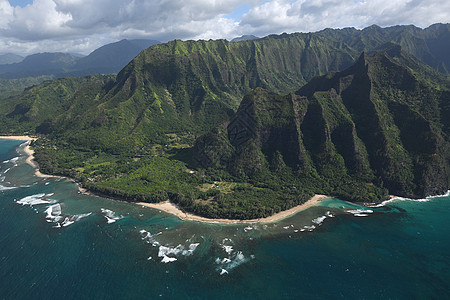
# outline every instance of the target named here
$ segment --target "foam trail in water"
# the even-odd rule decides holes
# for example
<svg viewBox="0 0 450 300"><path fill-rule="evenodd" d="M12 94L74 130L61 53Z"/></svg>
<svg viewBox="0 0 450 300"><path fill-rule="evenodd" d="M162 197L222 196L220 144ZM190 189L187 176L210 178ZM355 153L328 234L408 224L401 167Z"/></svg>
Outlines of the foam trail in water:
<svg viewBox="0 0 450 300"><path fill-rule="evenodd" d="M1 162L4 164L11 163L16 164L18 160L20 157L15 157L9 160L8 160Z"/></svg>
<svg viewBox="0 0 450 300"><path fill-rule="evenodd" d="M153 247L158 247L158 257L162 258L161 262L166 263L173 262L177 260L176 256L182 255L183 256L188 256L192 255L197 248L201 243L193 243L191 238L185 241L190 243L187 247L180 244L175 247L173 247L166 245L162 245L157 241L156 241L155 237L162 234L162 232L157 233L153 235L149 232L145 230L140 230L141 235L143 240L150 244L151 243Z"/></svg>
<svg viewBox="0 0 450 300"><path fill-rule="evenodd" d="M426 198L420 199L414 199L403 197L394 197L390 199L384 201L379 204L370 206L371 207L380 207L385 206L390 203L400 201L405 201L424 202L428 202L432 200L430 199L442 197L446 197L450 196L450 190L443 194L444 195L427 196Z"/></svg>
<svg viewBox="0 0 450 300"><path fill-rule="evenodd" d="M234 243L231 239L225 237L220 245L225 252L227 253L228 257L220 258L216 258L215 262L218 266L217 271L219 271L220 275L224 275L229 273L229 271L238 266L254 258L254 255L250 255L250 258L244 256L243 251L234 251L233 247Z"/></svg>
<svg viewBox="0 0 450 300"><path fill-rule="evenodd" d="M321 225L323 222L327 217L325 216L321 216L319 217L318 217L312 220L312 222L318 225Z"/></svg>
<svg viewBox="0 0 450 300"><path fill-rule="evenodd" d="M47 222L57 222L62 219L61 214L61 205L58 203L48 207L44 212L48 215L46 216Z"/></svg>
<svg viewBox="0 0 450 300"><path fill-rule="evenodd" d="M228 274L229 273L226 269L220 268L220 275Z"/></svg>
<svg viewBox="0 0 450 300"><path fill-rule="evenodd" d="M229 257L231 258L225 258L221 260L222 259L218 258L215 261L216 264L220 265L217 270L220 272L220 275L228 274L230 270L231 270L244 263L249 261L249 260L254 258L254 255L251 255L250 258L245 257L242 251L238 251L233 255Z"/></svg>
<svg viewBox="0 0 450 300"><path fill-rule="evenodd" d="M244 230L245 232L255 229L255 228L251 226L248 226L244 228Z"/></svg>
<svg viewBox="0 0 450 300"><path fill-rule="evenodd" d="M234 242L230 239L229 238L225 238L220 245L225 252L229 255L231 254L233 250L233 246Z"/></svg>
<svg viewBox="0 0 450 300"><path fill-rule="evenodd" d="M140 232L143 237L142 238L144 241L145 239L147 243L153 243L151 244L155 247L160 246L160 243L157 241L156 241L155 237L163 233L161 232L153 235L149 232L145 230L141 230Z"/></svg>
<svg viewBox="0 0 450 300"><path fill-rule="evenodd" d="M18 165L18 159L21 157L15 157L9 160L3 161L3 164L11 164L9 163L14 164L8 168L2 172L4 173L2 174L5 174L9 172L10 170Z"/></svg>
<svg viewBox="0 0 450 300"><path fill-rule="evenodd" d="M62 212L61 205L58 203L55 204L50 206L44 211L47 215L46 216L47 222L53 222L57 224L53 227L56 228L67 227L84 218L91 215L92 213L81 214L73 215L63 215Z"/></svg>
<svg viewBox="0 0 450 300"><path fill-rule="evenodd" d="M373 210L366 209L355 209L353 210L347 210L346 212L350 213L357 217L364 217L369 216L370 213L373 213Z"/></svg>
<svg viewBox="0 0 450 300"><path fill-rule="evenodd" d="M431 196L426 197L428 198L432 198L445 197L449 197L450 195L450 190L448 190L445 194L441 195Z"/></svg>
<svg viewBox="0 0 450 300"><path fill-rule="evenodd" d="M0 184L0 191L9 190L18 188L16 187L7 187Z"/></svg>
<svg viewBox="0 0 450 300"><path fill-rule="evenodd" d="M123 218L123 216L116 216L114 212L108 209L101 208L101 211L104 215L107 220L107 223L110 224L115 222Z"/></svg>
<svg viewBox="0 0 450 300"><path fill-rule="evenodd" d="M170 254L175 255L182 251L181 246L181 245L176 246L178 247L172 248L164 246L160 246L158 254L158 257L162 257L162 258L161 262L166 263L172 262L177 260L177 258L173 257L168 257L167 254Z"/></svg>
<svg viewBox="0 0 450 300"><path fill-rule="evenodd" d="M168 263L173 262L177 260L178 259L173 257L169 257L165 255L164 255L161 261L161 262L166 263Z"/></svg>
<svg viewBox="0 0 450 300"><path fill-rule="evenodd" d="M48 204L53 202L51 201L43 198L46 198L51 196L54 194L47 194L41 193L43 194L37 194L25 197L17 201L16 203L23 205L30 205L30 206L42 204Z"/></svg>
<svg viewBox="0 0 450 300"><path fill-rule="evenodd" d="M70 216L65 217L64 221L61 223L59 224L63 227L66 227L73 224L78 221L87 216L91 215L91 213L87 213L85 214L81 214Z"/></svg>

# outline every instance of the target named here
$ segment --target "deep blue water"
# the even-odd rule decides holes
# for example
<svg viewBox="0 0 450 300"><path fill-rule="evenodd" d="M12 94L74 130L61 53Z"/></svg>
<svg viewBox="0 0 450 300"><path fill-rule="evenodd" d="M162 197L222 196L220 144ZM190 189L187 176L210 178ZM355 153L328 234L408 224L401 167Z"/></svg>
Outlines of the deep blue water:
<svg viewBox="0 0 450 300"><path fill-rule="evenodd" d="M311 208L292 217L274 224L260 225L219 225L182 221L166 213L132 204L79 194L76 184L64 179L35 177L33 168L26 164L20 141L0 140L0 299L48 299L53 298L76 299L148 299L160 297L166 299L390 299L407 299L450 298L450 230L448 214L450 210L450 197L436 197L418 201L399 199L375 208L364 208L336 199L326 199L320 206Z"/></svg>

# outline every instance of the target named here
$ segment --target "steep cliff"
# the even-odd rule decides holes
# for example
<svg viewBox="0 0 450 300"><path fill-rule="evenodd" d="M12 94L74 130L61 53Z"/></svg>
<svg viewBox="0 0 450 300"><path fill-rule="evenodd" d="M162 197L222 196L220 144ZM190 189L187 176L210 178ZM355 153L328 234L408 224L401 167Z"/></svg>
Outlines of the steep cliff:
<svg viewBox="0 0 450 300"><path fill-rule="evenodd" d="M329 186L315 183L317 192L330 191L335 194L353 200L371 199L382 194L380 189L385 188L392 194L413 197L442 193L449 189L449 144L447 123L449 98L444 86L437 84L430 76L435 72L402 51L399 46L391 44L384 47L385 51L371 56L363 53L355 64L342 72L332 73L314 79L294 94L280 96L259 88L243 98L239 108L224 131L215 140L210 134L200 138L194 149L198 160L204 167L222 166L236 176L258 177L261 172L277 172L286 166L291 172L289 176L304 178L306 182L320 180L327 182ZM225 154L217 157L217 153Z"/></svg>

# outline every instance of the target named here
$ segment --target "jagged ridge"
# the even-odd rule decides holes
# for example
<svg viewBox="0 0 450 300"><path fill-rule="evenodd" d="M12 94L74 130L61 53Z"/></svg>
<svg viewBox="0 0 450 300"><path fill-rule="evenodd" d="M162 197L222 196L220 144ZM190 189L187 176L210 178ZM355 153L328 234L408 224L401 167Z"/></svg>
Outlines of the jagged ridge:
<svg viewBox="0 0 450 300"><path fill-rule="evenodd" d="M237 176L244 174L251 178L267 170L275 172L285 165L295 172L297 178L318 176L324 181L347 181L347 184L331 186L333 193L355 201L349 191L348 184L356 185L366 182L365 190L359 186L359 200L373 198L370 194L378 195L370 186L386 187L391 194L414 197L443 193L449 188L449 154L448 127L443 127L441 121L449 117L448 110L443 111L439 108L449 104L448 92L443 92L428 76L434 72L402 51L398 44L384 46L385 52L369 56L363 53L353 66L346 70L316 78L293 94L281 96L259 89L246 96L227 127L222 129L217 136L208 134L200 138L195 147L197 159L205 167L224 167ZM315 192L323 192L319 186Z"/></svg>

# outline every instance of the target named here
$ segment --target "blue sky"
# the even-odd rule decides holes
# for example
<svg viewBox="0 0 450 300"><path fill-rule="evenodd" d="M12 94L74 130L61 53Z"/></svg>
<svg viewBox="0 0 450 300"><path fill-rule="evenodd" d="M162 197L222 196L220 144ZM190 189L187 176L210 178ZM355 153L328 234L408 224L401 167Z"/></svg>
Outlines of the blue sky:
<svg viewBox="0 0 450 300"><path fill-rule="evenodd" d="M11 5L12 6L17 6L24 7L29 4L31 4L34 2L31 0L9 0L9 2Z"/></svg>
<svg viewBox="0 0 450 300"><path fill-rule="evenodd" d="M261 0L77 0L0 0L0 53L14 53L24 55L40 52L74 52L86 54L103 45L123 39L146 38L164 42L175 39L230 39L243 35L255 35L260 37L273 34L316 31L326 28L356 27L361 29L374 24L384 27L396 25L412 24L423 28L435 23L450 23L450 0Z"/></svg>
<svg viewBox="0 0 450 300"><path fill-rule="evenodd" d="M225 17L232 19L238 22L242 20L241 19L242 15L246 13L250 10L250 6L243 4L245 5L241 5L234 10L233 13L226 15Z"/></svg>

